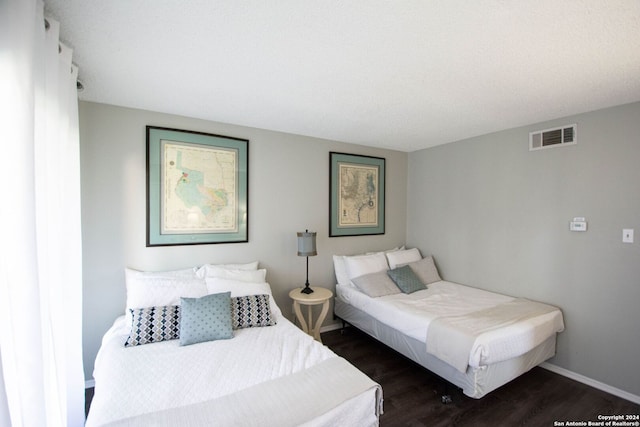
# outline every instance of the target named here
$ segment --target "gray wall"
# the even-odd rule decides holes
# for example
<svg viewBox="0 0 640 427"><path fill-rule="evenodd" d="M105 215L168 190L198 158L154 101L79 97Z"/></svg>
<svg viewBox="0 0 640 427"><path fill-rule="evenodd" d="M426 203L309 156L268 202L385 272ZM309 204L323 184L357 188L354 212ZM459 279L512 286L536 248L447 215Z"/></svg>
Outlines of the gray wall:
<svg viewBox="0 0 640 427"><path fill-rule="evenodd" d="M266 269L277 301L289 318L293 318L287 293L304 282L305 260L296 256L295 232L307 228L318 232L318 256L310 258L310 283L334 288L332 254L350 254L396 246L405 242L435 256L443 278L515 296L524 296L560 306L565 314L566 331L559 335L558 352L552 364L640 396L640 374L635 365L640 357L640 309L640 104L627 105L461 141L409 154L139 110L80 102L84 279L84 350L85 378L90 379L101 336L125 307L124 266L153 271L211 263L259 260ZM249 243L145 248L145 125L173 127L250 139ZM387 234L379 236L328 238L328 192L329 150L377 156L387 158ZM578 123L578 145L528 152L528 132L571 123ZM575 216L586 216L590 226L586 233L569 232L568 221ZM636 229L636 243L622 244L622 228Z"/></svg>
<svg viewBox="0 0 640 427"><path fill-rule="evenodd" d="M558 305L564 313L566 329L559 337L557 355L550 363L636 395L640 395L640 232L640 102L492 134L411 153L409 157L407 245L419 247L424 254L433 254L444 279L516 296L526 297ZM528 152L528 132L577 122L577 145ZM587 217L588 232L569 232L569 221L574 217ZM622 228L635 228L636 240L633 244L622 243Z"/></svg>
<svg viewBox="0 0 640 427"><path fill-rule="evenodd" d="M267 279L272 286L277 303L289 318L293 318L287 291L305 283L305 259L297 256L296 232L306 229L318 232L317 243L319 255L309 259L310 283L334 289L332 254L350 254L392 247L404 243L406 229L407 153L379 149L157 113L84 102L80 102L84 292L84 331L83 335L85 379L92 378L93 364L102 336L117 316L124 313L126 295L123 270L125 266L143 270L167 270L204 264L260 260L261 267L268 269ZM249 139L250 162L249 185L249 243L146 248L145 243L146 212L145 167L145 125L179 128ZM338 151L386 158L386 234L377 236L328 238L329 151Z"/></svg>

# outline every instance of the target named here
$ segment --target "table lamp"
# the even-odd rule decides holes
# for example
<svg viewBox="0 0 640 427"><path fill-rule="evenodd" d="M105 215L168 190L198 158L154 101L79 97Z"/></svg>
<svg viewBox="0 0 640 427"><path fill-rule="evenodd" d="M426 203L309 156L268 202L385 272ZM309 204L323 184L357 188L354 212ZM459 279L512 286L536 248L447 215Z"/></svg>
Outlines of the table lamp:
<svg viewBox="0 0 640 427"><path fill-rule="evenodd" d="M308 257L317 255L316 246L316 232L310 232L306 229L305 232L297 232L298 246L297 256L306 256L306 278L305 287L301 291L302 293L309 294L314 292L310 287L308 277Z"/></svg>

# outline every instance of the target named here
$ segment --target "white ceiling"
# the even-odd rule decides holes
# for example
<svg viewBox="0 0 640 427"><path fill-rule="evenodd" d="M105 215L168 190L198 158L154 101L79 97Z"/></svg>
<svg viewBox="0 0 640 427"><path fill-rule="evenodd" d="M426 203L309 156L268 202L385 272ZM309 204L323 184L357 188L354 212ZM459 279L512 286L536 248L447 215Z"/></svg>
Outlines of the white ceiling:
<svg viewBox="0 0 640 427"><path fill-rule="evenodd" d="M79 99L404 151L412 151L488 133L611 106L640 101L640 0L424 0L420 1L364 0L186 0L46 0L46 14L62 22L61 39L73 49L84 87Z"/></svg>

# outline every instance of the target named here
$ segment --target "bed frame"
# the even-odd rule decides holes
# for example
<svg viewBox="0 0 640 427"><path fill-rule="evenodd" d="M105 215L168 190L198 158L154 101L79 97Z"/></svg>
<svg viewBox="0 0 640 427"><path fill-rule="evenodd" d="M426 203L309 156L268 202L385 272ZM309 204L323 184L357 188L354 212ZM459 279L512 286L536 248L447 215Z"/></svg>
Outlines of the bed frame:
<svg viewBox="0 0 640 427"><path fill-rule="evenodd" d="M464 374L450 365L426 352L425 343L408 336L382 323L363 311L350 305L336 295L334 309L334 316L364 332L407 357L432 372L460 388L466 396L477 399L505 384L555 355L556 343L556 334L521 356L479 368L469 367ZM450 403L450 398L446 391L442 398L443 403Z"/></svg>

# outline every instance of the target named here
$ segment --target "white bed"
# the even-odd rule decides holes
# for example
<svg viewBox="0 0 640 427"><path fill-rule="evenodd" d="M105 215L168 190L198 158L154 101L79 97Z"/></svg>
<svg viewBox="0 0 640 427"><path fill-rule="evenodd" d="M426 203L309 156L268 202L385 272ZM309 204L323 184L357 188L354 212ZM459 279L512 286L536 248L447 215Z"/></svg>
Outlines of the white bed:
<svg viewBox="0 0 640 427"><path fill-rule="evenodd" d="M119 425L143 426L147 425L186 426L230 425L239 426L289 426L377 425L382 406L382 392L381 387L347 362L303 332L284 317L270 295L271 313L276 325L235 329L231 338L180 346L180 338L125 347L131 328L131 317L120 316L104 336L94 368L95 390L86 426ZM127 271L128 306L140 304L140 298L147 299L146 304L170 303L176 300L168 289L187 295L218 292L232 287L232 295L253 295L270 290L266 283L247 283L236 280L209 280L204 289L198 288L205 280L172 276L168 279L155 277L142 286L130 285L147 281L141 274L135 273L135 281Z"/></svg>
<svg viewBox="0 0 640 427"><path fill-rule="evenodd" d="M431 270L420 277L427 284L426 289L413 290L409 293L401 292L380 291L380 268L383 272L406 265L413 267L419 256L414 251L412 257L400 250L389 258L389 253L384 254L389 264L384 268L379 252L375 261L373 254L334 261L338 280L334 310L335 316L369 334L462 389L467 396L480 398L555 355L556 334L564 329L562 313L556 307L524 299L511 297L441 280L431 258ZM379 281L375 287L370 287L373 279ZM420 261L424 267L427 258ZM341 263L347 261L346 269Z"/></svg>

